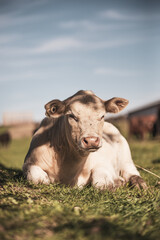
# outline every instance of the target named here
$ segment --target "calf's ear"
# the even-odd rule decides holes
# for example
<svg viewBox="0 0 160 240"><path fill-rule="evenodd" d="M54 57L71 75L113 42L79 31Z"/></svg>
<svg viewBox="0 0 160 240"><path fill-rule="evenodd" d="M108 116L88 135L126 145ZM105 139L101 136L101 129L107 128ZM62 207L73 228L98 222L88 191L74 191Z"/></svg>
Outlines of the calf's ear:
<svg viewBox="0 0 160 240"><path fill-rule="evenodd" d="M119 98L115 97L111 99L108 99L110 100L104 102L105 106L106 112L115 113L117 113L124 109L127 105L128 105L129 101L123 98Z"/></svg>
<svg viewBox="0 0 160 240"><path fill-rule="evenodd" d="M47 103L45 106L46 111L45 114L48 117L54 117L52 118L56 117L55 118L59 117L65 113L65 104L61 101L56 99L54 100L53 100Z"/></svg>

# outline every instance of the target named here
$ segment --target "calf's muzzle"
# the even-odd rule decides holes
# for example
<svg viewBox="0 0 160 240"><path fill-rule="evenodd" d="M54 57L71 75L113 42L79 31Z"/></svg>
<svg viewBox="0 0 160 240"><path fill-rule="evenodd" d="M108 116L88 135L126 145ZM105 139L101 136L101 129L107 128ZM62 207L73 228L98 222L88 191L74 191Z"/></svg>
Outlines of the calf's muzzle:
<svg viewBox="0 0 160 240"><path fill-rule="evenodd" d="M100 146L100 138L98 137L83 137L81 141L81 143L84 149L88 150L91 149L98 149Z"/></svg>

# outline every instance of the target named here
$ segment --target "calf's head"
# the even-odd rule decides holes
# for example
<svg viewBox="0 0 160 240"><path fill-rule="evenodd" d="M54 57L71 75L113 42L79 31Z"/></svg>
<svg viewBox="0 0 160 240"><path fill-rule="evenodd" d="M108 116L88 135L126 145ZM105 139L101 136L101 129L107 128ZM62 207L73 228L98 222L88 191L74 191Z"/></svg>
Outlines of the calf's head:
<svg viewBox="0 0 160 240"><path fill-rule="evenodd" d="M70 97L63 101L57 100L53 100L45 105L46 112L46 116L50 117L57 118L63 115L65 120L67 120L67 125L68 123L71 130L71 136L74 142L78 147L79 149L90 152L95 151L101 147L102 143L102 137L104 121L104 116L106 112L114 113L118 113L120 111L128 104L128 100L121 98L114 98L104 101L98 97L91 91L83 91L81 90L71 97Z"/></svg>

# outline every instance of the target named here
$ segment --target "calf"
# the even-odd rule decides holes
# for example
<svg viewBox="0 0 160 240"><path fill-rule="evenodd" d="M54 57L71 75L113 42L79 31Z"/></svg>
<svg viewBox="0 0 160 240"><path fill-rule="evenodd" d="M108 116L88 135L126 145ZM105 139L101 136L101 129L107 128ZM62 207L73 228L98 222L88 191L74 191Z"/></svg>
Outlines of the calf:
<svg viewBox="0 0 160 240"><path fill-rule="evenodd" d="M133 184L146 189L146 185L140 176L132 160L130 150L126 140L113 125L104 121L104 116L106 112L117 113L123 109L128 103L127 99L119 98L113 98L105 102L90 91L79 91L74 95L63 101L57 100L53 100L45 105L46 113L47 118L43 120L39 128L34 135L28 152L25 159L23 167L23 172L27 179L33 181L33 183L43 183L47 184L57 182L73 186L83 187L88 184L91 184L97 188L103 189L120 186L129 181Z"/></svg>

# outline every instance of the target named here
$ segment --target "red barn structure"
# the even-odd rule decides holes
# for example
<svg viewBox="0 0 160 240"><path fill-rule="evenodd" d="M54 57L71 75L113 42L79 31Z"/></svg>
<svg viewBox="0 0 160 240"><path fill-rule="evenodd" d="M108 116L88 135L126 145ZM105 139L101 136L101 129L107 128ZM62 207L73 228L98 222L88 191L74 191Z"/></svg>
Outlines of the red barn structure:
<svg viewBox="0 0 160 240"><path fill-rule="evenodd" d="M160 100L153 103L140 108L134 111L129 112L128 116L129 124L129 132L130 136L134 135L141 139L147 138L145 137L147 136L151 136L153 137L160 136Z"/></svg>

